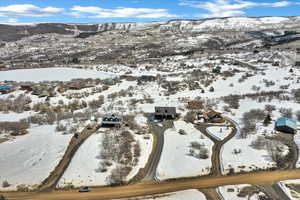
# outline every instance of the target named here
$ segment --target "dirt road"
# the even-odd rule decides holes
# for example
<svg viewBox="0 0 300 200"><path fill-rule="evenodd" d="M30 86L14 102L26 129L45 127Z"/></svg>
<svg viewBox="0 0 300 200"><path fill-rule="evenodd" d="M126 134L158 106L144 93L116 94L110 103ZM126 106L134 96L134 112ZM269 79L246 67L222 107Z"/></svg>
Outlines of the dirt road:
<svg viewBox="0 0 300 200"><path fill-rule="evenodd" d="M222 175L221 164L222 166L221 159L221 150L222 146L235 136L237 132L237 127L230 121L232 120L225 119L230 123L230 127L234 128L233 129L232 131L227 137L220 141L221 140L218 140L207 132L207 128L211 126L219 126L217 125L211 125L203 123L196 126L195 127L199 130L206 136L211 140L215 143L214 144L212 148L212 155L211 159L212 165L211 174L214 175L218 176Z"/></svg>
<svg viewBox="0 0 300 200"><path fill-rule="evenodd" d="M173 180L161 182L150 181L118 187L114 187L94 188L91 192L82 194L76 190L64 191L53 191L49 193L23 193L19 192L5 193L0 193L6 197L11 200L72 200L76 199L85 200L95 200L114 199L149 195L160 194L188 189L200 189L213 188L226 185L245 184L272 184L282 180L295 179L300 179L300 170L290 170L288 171L257 172L228 176L208 177L192 178L180 180Z"/></svg>
<svg viewBox="0 0 300 200"><path fill-rule="evenodd" d="M260 184L262 185L258 185L256 186L273 200L290 200L290 199L287 195L281 188L278 184L266 185L268 184Z"/></svg>
<svg viewBox="0 0 300 200"><path fill-rule="evenodd" d="M51 173L41 184L38 188L38 191L49 191L55 188L59 180L69 165L72 159L76 152L79 148L89 136L91 136L98 129L95 127L89 128L91 129L86 128L80 133L76 136L77 135L74 135L70 142L68 147L63 157L59 163L56 167Z"/></svg>
<svg viewBox="0 0 300 200"><path fill-rule="evenodd" d="M216 189L210 188L208 189L202 189L201 191L205 196L207 200L223 200L223 197L218 193Z"/></svg>
<svg viewBox="0 0 300 200"><path fill-rule="evenodd" d="M166 130L173 127L174 126L172 121L165 121L162 123L163 127L159 126L155 123L152 123L151 126L152 132L155 139L154 138L155 147L153 147L153 152L149 158L147 166L146 165L147 172L144 178L142 179L145 181L153 180L157 180L156 177L156 170L160 160L161 154L163 149L164 141L164 134L165 130Z"/></svg>

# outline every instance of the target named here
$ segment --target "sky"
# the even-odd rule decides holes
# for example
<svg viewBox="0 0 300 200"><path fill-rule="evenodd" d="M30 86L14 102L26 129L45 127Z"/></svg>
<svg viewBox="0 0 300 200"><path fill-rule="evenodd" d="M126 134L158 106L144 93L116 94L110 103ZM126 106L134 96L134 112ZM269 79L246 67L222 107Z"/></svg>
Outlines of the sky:
<svg viewBox="0 0 300 200"><path fill-rule="evenodd" d="M162 21L174 19L200 19L218 17L248 16L252 17L265 16L300 16L300 0L287 1L275 0L0 0L0 23L27 23L48 22L71 23L92 23L115 22L135 22Z"/></svg>

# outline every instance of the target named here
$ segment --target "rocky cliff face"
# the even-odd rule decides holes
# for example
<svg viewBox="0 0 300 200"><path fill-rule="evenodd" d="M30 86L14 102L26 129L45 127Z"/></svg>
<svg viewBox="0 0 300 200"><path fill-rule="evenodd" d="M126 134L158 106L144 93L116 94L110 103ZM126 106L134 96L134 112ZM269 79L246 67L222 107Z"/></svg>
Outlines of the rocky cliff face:
<svg viewBox="0 0 300 200"><path fill-rule="evenodd" d="M234 18L221 18L202 20L175 20L164 22L133 23L114 23L92 24L70 24L48 23L25 25L18 25L0 24L0 40L5 41L15 41L25 37L40 34L46 34L50 33L68 35L84 35L85 37L108 31L136 31L151 30L157 32L168 32L176 33L180 32L193 33L208 33L222 31L256 31L280 29L300 29L300 17L270 17L256 18L236 17Z"/></svg>

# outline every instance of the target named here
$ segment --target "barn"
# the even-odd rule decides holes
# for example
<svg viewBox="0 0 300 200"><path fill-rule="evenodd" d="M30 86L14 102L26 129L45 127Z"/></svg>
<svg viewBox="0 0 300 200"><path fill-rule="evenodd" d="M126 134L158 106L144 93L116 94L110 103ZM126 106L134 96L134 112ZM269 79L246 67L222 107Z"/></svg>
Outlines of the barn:
<svg viewBox="0 0 300 200"><path fill-rule="evenodd" d="M283 117L282 117L278 119L275 124L275 130L278 131L286 133L295 134L297 129L297 122L294 120L289 118Z"/></svg>

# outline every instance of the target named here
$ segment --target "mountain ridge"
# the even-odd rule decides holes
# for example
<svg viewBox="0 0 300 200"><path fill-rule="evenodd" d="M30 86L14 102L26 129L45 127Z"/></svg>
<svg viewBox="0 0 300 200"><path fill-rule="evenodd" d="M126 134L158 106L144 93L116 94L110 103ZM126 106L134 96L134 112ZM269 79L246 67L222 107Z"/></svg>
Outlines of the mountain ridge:
<svg viewBox="0 0 300 200"><path fill-rule="evenodd" d="M0 41L9 42L18 40L32 35L52 33L66 35L74 35L76 36L82 34L89 36L89 33L96 34L100 32L113 31L140 31L150 29L160 32L164 32L169 31L173 32L184 31L191 33L203 33L219 31L253 31L273 29L300 29L300 16L294 16L292 17L241 17L219 18L203 19L199 20L177 19L167 21L153 22L111 22L95 24L59 23L40 23L23 25L21 24L0 24Z"/></svg>

